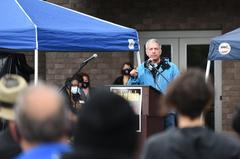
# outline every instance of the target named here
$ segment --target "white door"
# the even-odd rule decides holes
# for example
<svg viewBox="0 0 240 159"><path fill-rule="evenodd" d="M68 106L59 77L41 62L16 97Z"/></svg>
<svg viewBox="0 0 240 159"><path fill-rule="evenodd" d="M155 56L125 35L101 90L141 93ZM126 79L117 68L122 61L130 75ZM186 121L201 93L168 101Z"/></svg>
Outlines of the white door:
<svg viewBox="0 0 240 159"><path fill-rule="evenodd" d="M182 71L190 67L199 67L205 69L207 62L207 58L208 50L210 39L221 34L221 31L156 31L152 32L140 32L139 35L140 40L141 58L143 62L145 58L144 51L144 45L147 40L151 38L155 38L159 40L162 45L163 53L171 59L171 61L175 63L179 68ZM220 98L222 93L222 73L221 75L222 67L220 61L215 61L211 66L211 73L214 78L215 98L213 110L214 114L209 114L213 120L208 122L212 125L209 125L214 127L216 131L222 131L222 117L221 102Z"/></svg>

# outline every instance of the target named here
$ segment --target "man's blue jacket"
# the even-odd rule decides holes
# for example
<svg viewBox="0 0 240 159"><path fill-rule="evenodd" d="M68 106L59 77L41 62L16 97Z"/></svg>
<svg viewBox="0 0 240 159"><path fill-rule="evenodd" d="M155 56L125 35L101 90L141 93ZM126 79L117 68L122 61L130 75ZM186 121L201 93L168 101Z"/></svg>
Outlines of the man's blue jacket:
<svg viewBox="0 0 240 159"><path fill-rule="evenodd" d="M156 76L155 80L150 70L145 65L145 63L141 64L137 69L138 73L138 76L136 77L131 77L128 82L128 85L144 85L151 86L155 88L160 91L160 92L165 93L166 89L169 84L175 77L179 75L179 71L177 67L174 63L166 61L166 65L167 63L170 67L164 69L164 68L160 66L156 75Z"/></svg>

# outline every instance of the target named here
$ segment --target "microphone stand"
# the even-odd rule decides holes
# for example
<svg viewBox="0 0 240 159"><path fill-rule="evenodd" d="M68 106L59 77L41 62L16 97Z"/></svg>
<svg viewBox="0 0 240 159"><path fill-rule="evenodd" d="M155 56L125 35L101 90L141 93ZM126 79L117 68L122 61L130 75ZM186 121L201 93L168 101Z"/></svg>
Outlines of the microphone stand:
<svg viewBox="0 0 240 159"><path fill-rule="evenodd" d="M147 61L148 68L151 72L151 68L150 70L149 65L151 66L154 71L156 71L156 74L160 74L160 75L163 79L167 81L168 84L169 82L169 80L163 75L162 74L162 73L164 70L160 72L154 65L153 67L153 65L150 60L148 63ZM154 78L154 81L157 86L161 92L161 89L159 85L156 80L158 79Z"/></svg>
<svg viewBox="0 0 240 159"><path fill-rule="evenodd" d="M77 108L76 103L77 101L74 100L74 108L72 108L72 106L70 105L72 105L71 101L72 101L71 95L69 95L69 93L71 94L71 79L73 79L73 77L80 73L81 73L82 70L87 64L91 59L87 60L86 60L82 62L79 69L75 72L71 78L67 78L64 84L60 87L59 92L64 95L64 96L67 100L66 96L67 98L68 96L68 100L66 101L70 101L66 104L69 105L71 110L72 110L74 113L76 109L77 111L76 106ZM80 91L83 92L82 88L80 88ZM86 102L85 99L83 99L85 103ZM82 93L83 95L84 97L84 93ZM96 53L95 56L93 57L96 57Z"/></svg>
<svg viewBox="0 0 240 159"><path fill-rule="evenodd" d="M68 78L65 82L61 87L59 90L59 92L62 92L67 88L68 84L72 81L69 81L73 78ZM81 63L80 68L74 73L72 77L73 77L81 72L82 69L87 65L88 61L86 62Z"/></svg>
<svg viewBox="0 0 240 159"><path fill-rule="evenodd" d="M165 69L162 71L161 72L154 66L153 65L151 62L146 63L152 67L152 69L153 69L157 72L155 73L159 73L163 79L167 81L168 84L169 82L169 81L166 77L162 75L162 73Z"/></svg>

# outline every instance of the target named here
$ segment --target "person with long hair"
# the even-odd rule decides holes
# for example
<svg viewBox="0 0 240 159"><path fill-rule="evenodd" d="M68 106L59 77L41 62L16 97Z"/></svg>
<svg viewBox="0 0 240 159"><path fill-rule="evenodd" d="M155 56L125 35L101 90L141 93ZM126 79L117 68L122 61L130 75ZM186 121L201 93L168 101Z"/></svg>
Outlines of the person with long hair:
<svg viewBox="0 0 240 159"><path fill-rule="evenodd" d="M114 82L113 84L116 85L127 85L128 83L129 78L130 80L130 73L133 68L131 63L127 62L123 63L123 64L121 68L121 76L117 77Z"/></svg>

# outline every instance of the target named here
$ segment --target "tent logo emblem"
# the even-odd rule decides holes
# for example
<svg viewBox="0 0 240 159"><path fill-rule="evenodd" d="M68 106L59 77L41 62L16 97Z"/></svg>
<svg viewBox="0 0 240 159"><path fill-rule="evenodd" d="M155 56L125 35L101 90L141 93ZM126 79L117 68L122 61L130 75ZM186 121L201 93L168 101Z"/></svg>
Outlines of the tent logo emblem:
<svg viewBox="0 0 240 159"><path fill-rule="evenodd" d="M132 39L128 39L128 48L131 50L135 49L134 48L135 41Z"/></svg>
<svg viewBox="0 0 240 159"><path fill-rule="evenodd" d="M231 45L230 47L229 43L224 42L220 44L218 50L220 54L224 55L228 54L231 50Z"/></svg>

